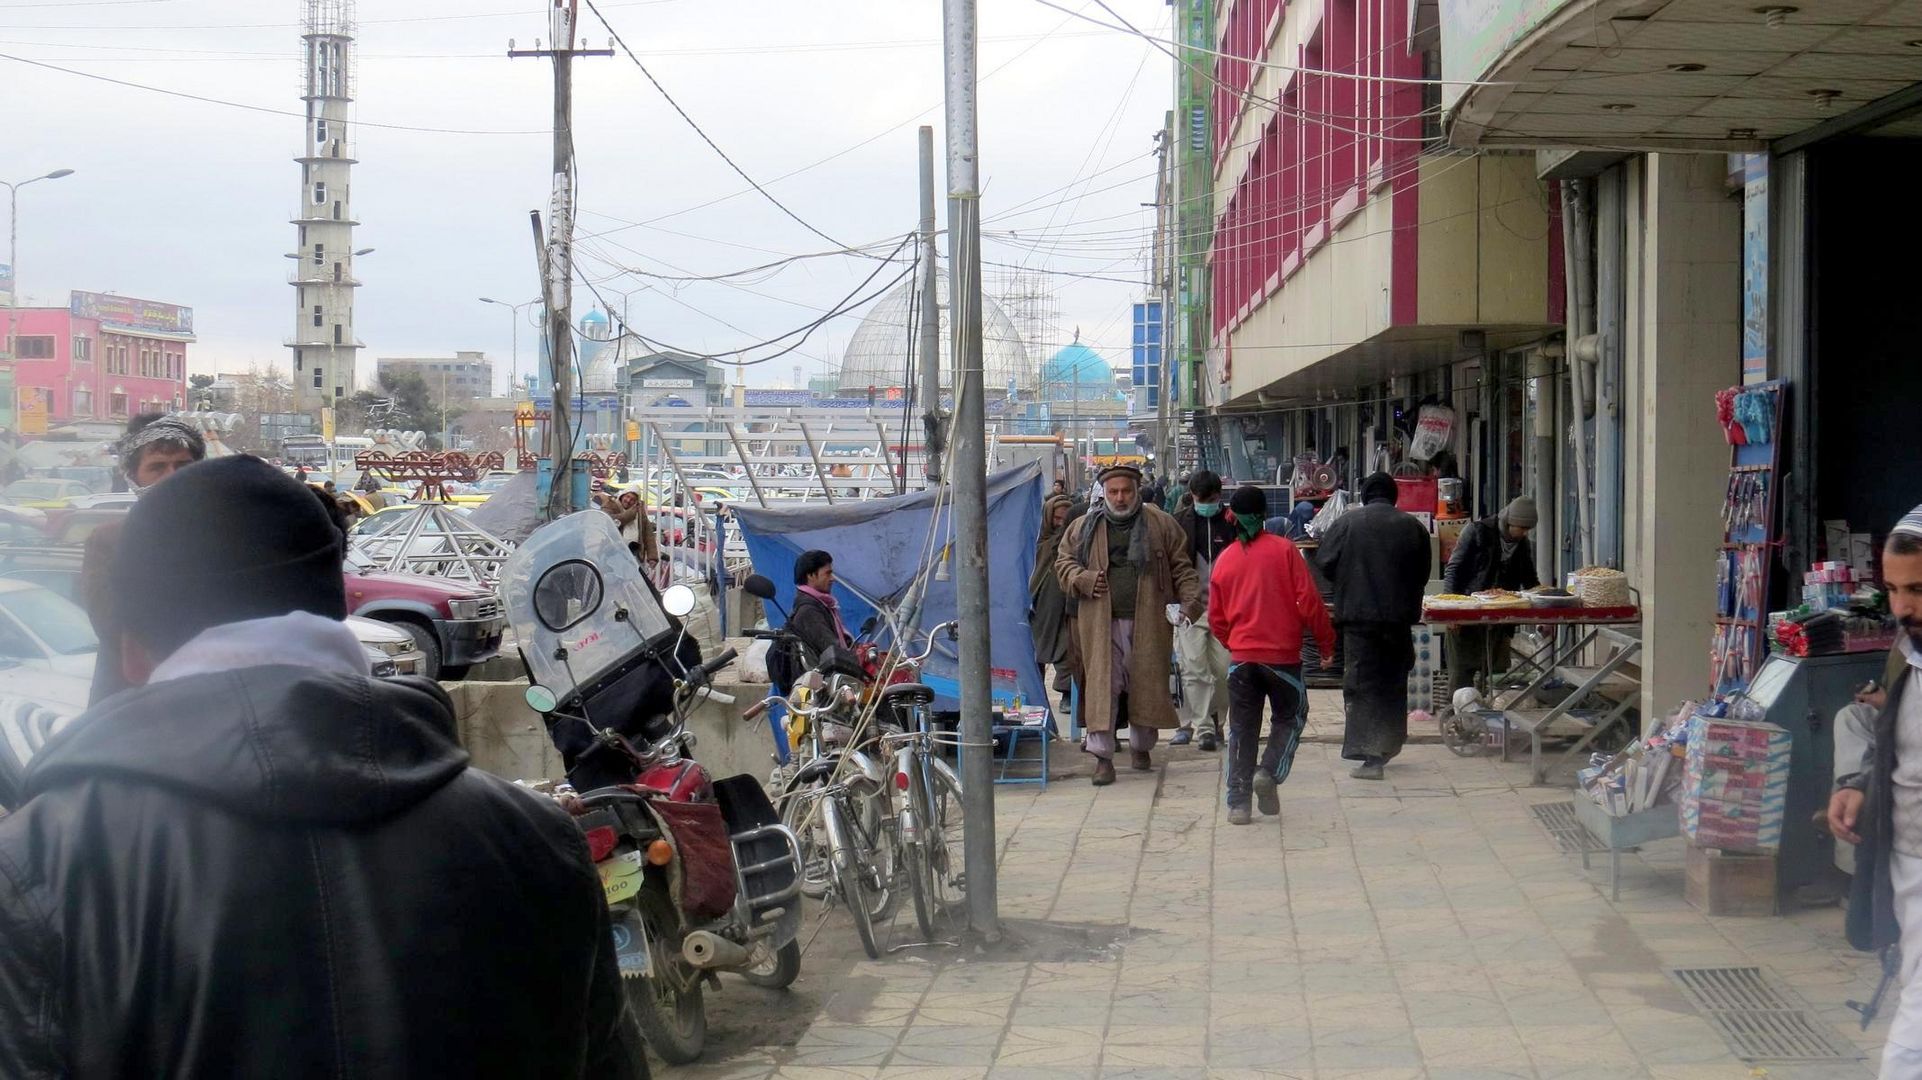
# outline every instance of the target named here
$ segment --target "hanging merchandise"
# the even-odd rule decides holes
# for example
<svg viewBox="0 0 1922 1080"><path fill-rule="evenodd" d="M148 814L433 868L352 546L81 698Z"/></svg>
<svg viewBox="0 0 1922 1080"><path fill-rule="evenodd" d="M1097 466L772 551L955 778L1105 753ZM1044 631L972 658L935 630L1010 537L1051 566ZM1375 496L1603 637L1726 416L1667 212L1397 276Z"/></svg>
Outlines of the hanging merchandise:
<svg viewBox="0 0 1922 1080"><path fill-rule="evenodd" d="M1716 417L1731 448L1731 462L1720 511L1724 528L1715 568L1717 615L1710 651L1711 686L1718 695L1743 691L1758 669L1771 641L1768 605L1776 549L1781 448L1775 436L1781 429L1784 383L1777 381L1719 391L1715 397Z"/></svg>
<svg viewBox="0 0 1922 1080"><path fill-rule="evenodd" d="M1417 461L1428 461L1447 446L1452 436L1455 423L1455 412L1452 407L1437 404L1421 406L1414 435L1408 446L1408 457Z"/></svg>
<svg viewBox="0 0 1922 1080"><path fill-rule="evenodd" d="M1305 530L1311 538L1319 539L1334 522L1351 509L1350 499L1346 490L1336 490L1307 524Z"/></svg>

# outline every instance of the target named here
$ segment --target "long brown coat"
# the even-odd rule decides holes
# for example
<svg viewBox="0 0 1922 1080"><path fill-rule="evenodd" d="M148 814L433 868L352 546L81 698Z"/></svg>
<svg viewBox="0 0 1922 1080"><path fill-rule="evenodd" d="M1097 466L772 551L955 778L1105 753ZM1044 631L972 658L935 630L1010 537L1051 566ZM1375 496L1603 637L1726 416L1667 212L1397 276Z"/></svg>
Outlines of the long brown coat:
<svg viewBox="0 0 1922 1080"><path fill-rule="evenodd" d="M1169 688L1174 632L1165 615L1166 604L1179 602L1190 620L1202 616L1199 587L1186 536L1169 514L1144 504L1137 527L1146 529L1148 560L1138 581L1129 685L1129 722L1167 730L1179 725ZM1058 547L1055 566L1064 591L1080 602L1072 624L1082 680L1081 721L1089 731L1103 732L1112 730L1115 704L1111 698L1112 618L1108 596L1093 597L1096 574L1108 568L1107 517L1097 509L1082 516L1067 528ZM1080 554L1084 538L1090 529L1096 530L1084 565Z"/></svg>

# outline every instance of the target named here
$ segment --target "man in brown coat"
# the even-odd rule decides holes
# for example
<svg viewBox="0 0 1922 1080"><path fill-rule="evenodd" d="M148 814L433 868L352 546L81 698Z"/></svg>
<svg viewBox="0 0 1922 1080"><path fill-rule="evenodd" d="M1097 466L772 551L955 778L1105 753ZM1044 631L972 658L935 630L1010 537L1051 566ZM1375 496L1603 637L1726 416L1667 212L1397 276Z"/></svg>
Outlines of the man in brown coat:
<svg viewBox="0 0 1922 1080"><path fill-rule="evenodd" d="M1082 720L1087 729L1087 750L1098 758L1093 784L1099 786L1113 783L1117 730L1124 721L1129 725L1132 767L1143 772L1152 767L1150 752L1161 730L1179 726L1169 687L1174 629L1166 608L1179 604L1178 620L1189 623L1201 615L1199 584L1184 533L1168 514L1141 501L1141 472L1130 466L1111 466L1100 473L1103 504L1070 524L1057 550L1055 570L1075 610L1073 634L1081 661Z"/></svg>

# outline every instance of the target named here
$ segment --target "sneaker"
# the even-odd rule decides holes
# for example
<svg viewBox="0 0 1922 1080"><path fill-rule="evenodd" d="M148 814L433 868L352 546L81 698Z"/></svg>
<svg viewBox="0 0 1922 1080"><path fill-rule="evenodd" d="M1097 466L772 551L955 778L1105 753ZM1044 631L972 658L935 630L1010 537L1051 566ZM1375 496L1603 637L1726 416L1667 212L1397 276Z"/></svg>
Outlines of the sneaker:
<svg viewBox="0 0 1922 1080"><path fill-rule="evenodd" d="M1218 741L1216 733L1212 730L1205 730L1200 734L1199 745L1199 750L1212 752L1218 749Z"/></svg>
<svg viewBox="0 0 1922 1080"><path fill-rule="evenodd" d="M1112 760L1108 758L1100 758L1097 762L1092 778L1092 786L1106 786L1115 783L1116 776Z"/></svg>
<svg viewBox="0 0 1922 1080"><path fill-rule="evenodd" d="M1183 746L1187 745L1192 741L1193 735L1193 729L1184 727L1179 729L1170 741L1170 746Z"/></svg>
<svg viewBox="0 0 1922 1080"><path fill-rule="evenodd" d="M1227 818L1229 824L1239 826L1251 825L1251 813L1249 807L1242 805L1228 807Z"/></svg>
<svg viewBox="0 0 1922 1080"><path fill-rule="evenodd" d="M1354 768L1350 774L1354 779L1378 781L1384 779L1384 764L1378 761L1368 761Z"/></svg>
<svg viewBox="0 0 1922 1080"><path fill-rule="evenodd" d="M1153 767L1150 753L1146 751L1131 751L1131 766L1136 771L1150 771Z"/></svg>
<svg viewBox="0 0 1922 1080"><path fill-rule="evenodd" d="M1279 815L1279 806L1277 784L1273 775L1265 771L1258 771L1253 779L1253 788L1257 804L1262 814L1269 816Z"/></svg>

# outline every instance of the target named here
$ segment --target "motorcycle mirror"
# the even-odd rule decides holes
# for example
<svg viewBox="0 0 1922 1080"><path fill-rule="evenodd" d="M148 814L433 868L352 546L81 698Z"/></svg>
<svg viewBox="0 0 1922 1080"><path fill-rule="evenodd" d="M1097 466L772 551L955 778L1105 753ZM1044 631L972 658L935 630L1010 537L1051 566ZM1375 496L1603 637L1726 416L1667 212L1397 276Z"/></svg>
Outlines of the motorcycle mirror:
<svg viewBox="0 0 1922 1080"><path fill-rule="evenodd" d="M552 712L557 708L558 702L553 692L544 686L532 685L524 693L524 699L529 707L536 712L544 715Z"/></svg>
<svg viewBox="0 0 1922 1080"><path fill-rule="evenodd" d="M662 604L667 613L677 618L685 617L695 610L696 598L693 590L687 585L673 585L662 594Z"/></svg>
<svg viewBox="0 0 1922 1080"><path fill-rule="evenodd" d="M872 634L878 624L878 616L871 616L862 624L860 632L863 637Z"/></svg>
<svg viewBox="0 0 1922 1080"><path fill-rule="evenodd" d="M743 583L742 588L750 595L763 600L772 600L776 595L773 581L762 575L754 574L748 576Z"/></svg>

